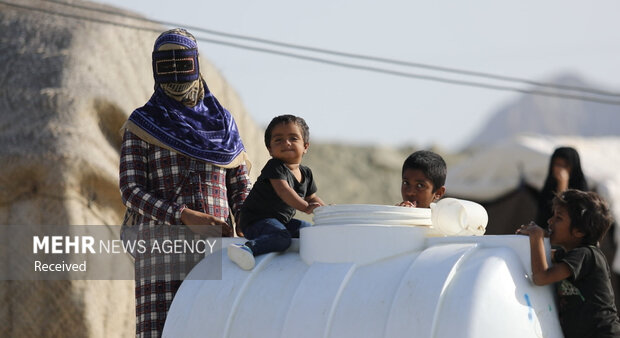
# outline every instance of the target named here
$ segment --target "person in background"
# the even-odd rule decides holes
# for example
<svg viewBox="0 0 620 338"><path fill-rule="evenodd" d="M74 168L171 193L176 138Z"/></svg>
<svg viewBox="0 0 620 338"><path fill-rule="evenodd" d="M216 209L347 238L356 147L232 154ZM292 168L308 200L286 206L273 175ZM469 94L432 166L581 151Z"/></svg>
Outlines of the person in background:
<svg viewBox="0 0 620 338"><path fill-rule="evenodd" d="M169 308L178 289L188 273L205 255L197 251L185 254L154 250L169 241L183 241L184 245L209 237L233 236L231 213L236 217L251 187L248 173L247 156L235 122L232 116L218 101L209 90L199 71L196 39L187 30L175 29L163 33L156 39L152 55L155 84L154 93L144 106L134 110L121 130L124 134L120 157L119 184L122 200L127 209L121 236L124 240L131 237L146 244L144 250L135 252L136 337L161 337Z"/></svg>
<svg viewBox="0 0 620 338"><path fill-rule="evenodd" d="M610 268L604 255L597 245L602 240L613 221L607 204L596 193L570 189L557 195L552 201L553 216L548 220L548 231L532 222L519 228L516 233L529 236L531 253L532 279L535 285L546 285L558 282L557 288L560 323L565 337L620 337L620 325L614 300L614 294L610 278ZM559 247L552 255L553 264L548 266L543 239L545 236L549 236L552 245Z"/></svg>
<svg viewBox="0 0 620 338"><path fill-rule="evenodd" d="M243 244L230 244L227 253L230 259L244 270L252 270L255 264L255 256L271 252L280 252L286 250L291 244L291 238L299 238L300 229L311 225L309 222L293 218L297 210L310 214L316 207L325 205L317 195L317 188L310 168L301 165L303 155L307 152L309 145L309 128L303 118L290 115L284 115L273 118L265 132L265 144L272 158L267 162L245 202L241 211L240 222L243 233L248 241Z"/></svg>
<svg viewBox="0 0 620 338"><path fill-rule="evenodd" d="M553 153L551 157L547 175L545 182L538 199L538 209L536 219L536 223L542 226L546 228L547 220L552 216L551 203L555 195L563 192L568 189L576 189L584 191L588 190L588 186L581 167L580 157L577 151L571 147L558 147Z"/></svg>
<svg viewBox="0 0 620 338"><path fill-rule="evenodd" d="M423 150L412 153L404 162L402 168L402 174L401 193L403 201L398 204L400 206L410 207L429 208L431 203L435 202L445 195L446 190L445 184L447 173L447 167L445 162L441 156L431 151Z"/></svg>

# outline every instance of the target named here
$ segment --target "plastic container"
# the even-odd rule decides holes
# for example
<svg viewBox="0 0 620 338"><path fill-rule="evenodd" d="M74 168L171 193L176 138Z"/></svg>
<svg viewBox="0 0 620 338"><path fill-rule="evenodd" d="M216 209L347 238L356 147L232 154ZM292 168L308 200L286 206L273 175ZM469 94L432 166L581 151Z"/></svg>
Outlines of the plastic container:
<svg viewBox="0 0 620 338"><path fill-rule="evenodd" d="M474 235L484 235L488 221L488 214L482 205L474 202L460 199L450 198L444 198L435 204L431 204L432 216L432 225L441 233L447 235L463 236Z"/></svg>
<svg viewBox="0 0 620 338"><path fill-rule="evenodd" d="M422 226L432 226L431 209L427 208L412 208L396 206L373 205L367 204L353 204L349 205L333 205L320 207L314 210L314 214L313 219L316 226L329 225L345 225L356 224L379 225L399 225Z"/></svg>
<svg viewBox="0 0 620 338"><path fill-rule="evenodd" d="M225 249L230 242L243 243L243 238L223 239L224 252L220 255L209 255L195 267L181 286L172 304L164 330L165 337L394 337L562 337L551 287L540 287L532 284L528 275L530 270L529 241L526 236L458 236L428 237L429 226L362 224L328 224L319 222L318 226L302 229L301 236L287 252L259 256L254 270L244 271L228 260ZM221 280L201 280L220 267L222 272Z"/></svg>

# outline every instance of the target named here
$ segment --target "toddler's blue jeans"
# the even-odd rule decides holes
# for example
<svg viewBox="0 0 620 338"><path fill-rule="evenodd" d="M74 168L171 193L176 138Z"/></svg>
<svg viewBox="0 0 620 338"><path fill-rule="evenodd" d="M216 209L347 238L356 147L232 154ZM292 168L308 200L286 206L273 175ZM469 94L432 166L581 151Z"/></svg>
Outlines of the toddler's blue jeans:
<svg viewBox="0 0 620 338"><path fill-rule="evenodd" d="M286 225L274 218L266 218L253 223L244 230L244 235L248 241L244 244L253 250L254 256L272 252L280 252L286 250L291 244L291 238L299 238L300 228L311 226L309 222L293 218Z"/></svg>

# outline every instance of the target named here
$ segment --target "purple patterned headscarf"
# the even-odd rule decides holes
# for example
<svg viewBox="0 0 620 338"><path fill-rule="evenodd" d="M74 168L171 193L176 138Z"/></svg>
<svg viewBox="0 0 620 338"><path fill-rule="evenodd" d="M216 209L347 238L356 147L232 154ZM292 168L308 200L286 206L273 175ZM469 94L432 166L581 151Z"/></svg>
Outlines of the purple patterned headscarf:
<svg viewBox="0 0 620 338"><path fill-rule="evenodd" d="M232 116L218 101L208 88L205 81L200 78L204 91L204 96L202 100L198 100L195 106L189 107L178 101L168 96L160 84L156 82L155 91L151 98L144 106L133 111L129 118L129 121L169 148L194 158L218 165L228 165L245 150L235 122ZM158 38L154 48L156 52L162 44L172 43L192 48L196 47L195 39L191 39L177 30L173 30L164 33Z"/></svg>

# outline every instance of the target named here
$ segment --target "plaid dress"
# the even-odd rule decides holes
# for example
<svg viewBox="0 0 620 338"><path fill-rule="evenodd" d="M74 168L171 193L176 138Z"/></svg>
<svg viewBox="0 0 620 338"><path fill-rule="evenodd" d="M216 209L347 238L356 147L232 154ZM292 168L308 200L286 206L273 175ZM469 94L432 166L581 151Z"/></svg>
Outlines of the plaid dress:
<svg viewBox="0 0 620 338"><path fill-rule="evenodd" d="M120 158L120 188L123 201L127 208L126 222L138 228L138 241L145 241L147 250L136 253L135 265L136 329L136 337L161 337L167 313L173 298L182 281L189 272L205 255L197 253L191 254L166 254L162 252L150 250L155 242L161 244L163 240L200 240L201 236L194 233L180 222L181 209L185 207L203 212L229 221L229 207L237 215L251 187L246 165L230 169L223 168L147 143L129 131L125 131Z"/></svg>

